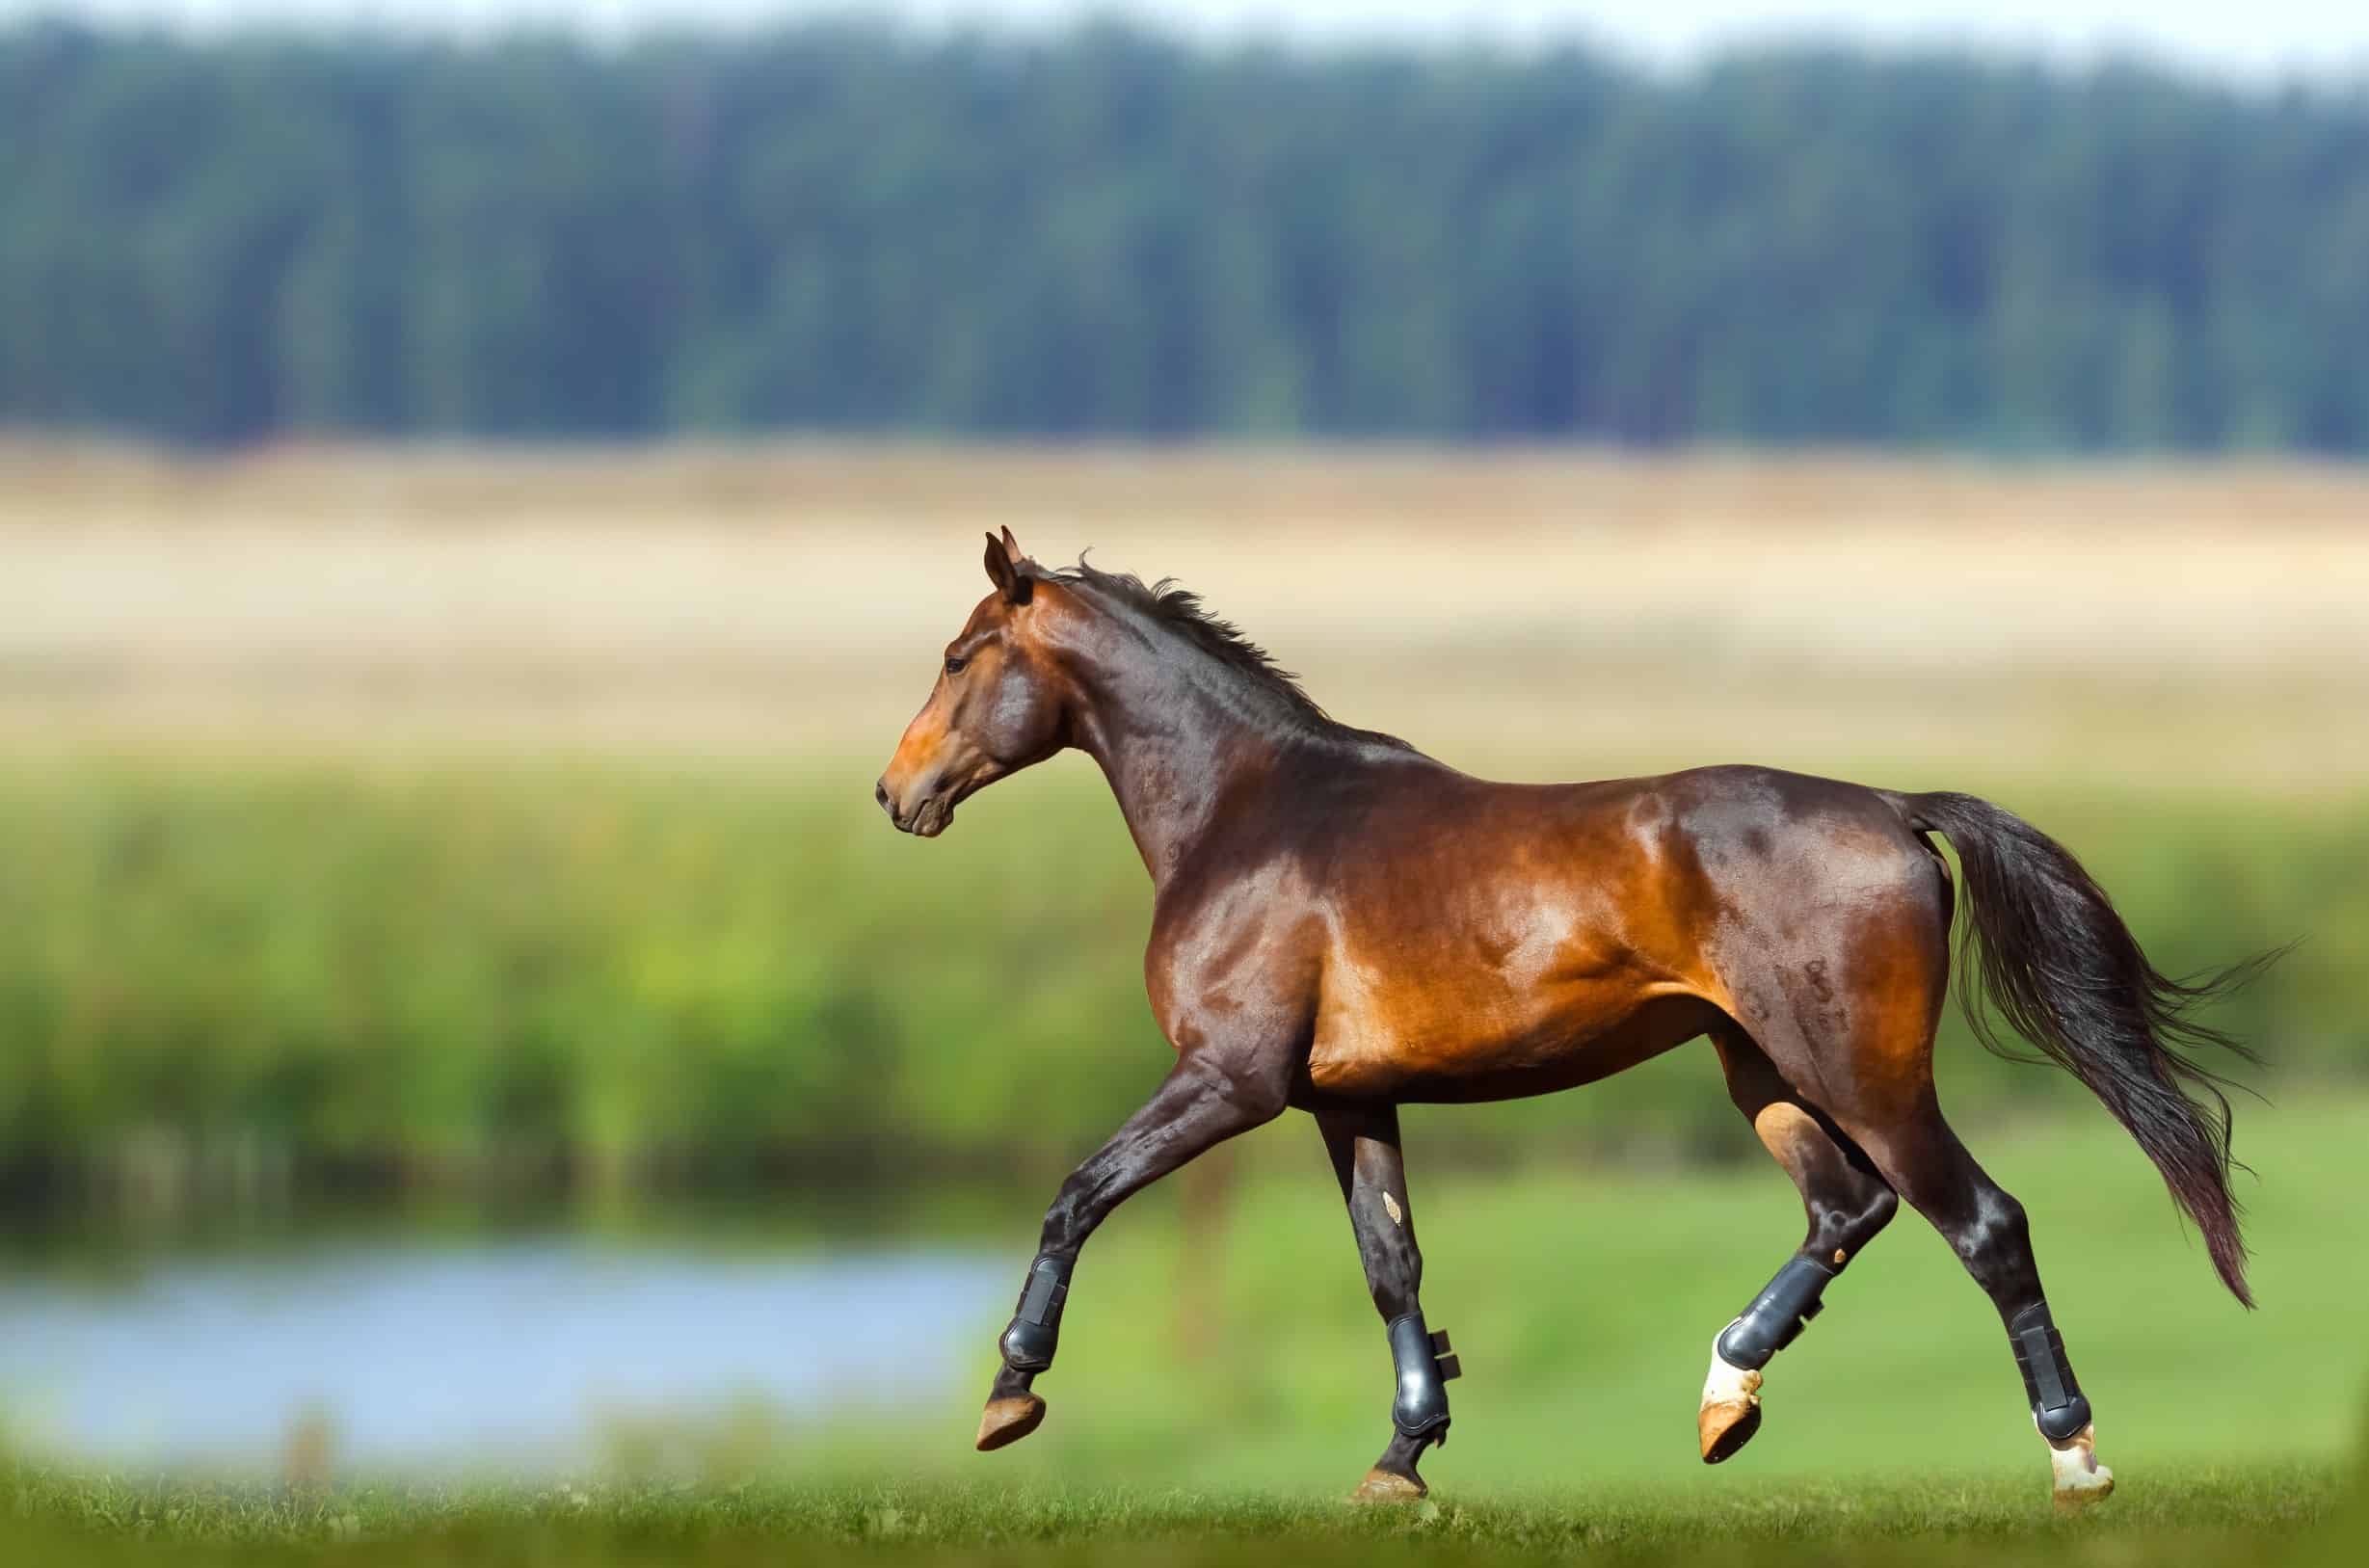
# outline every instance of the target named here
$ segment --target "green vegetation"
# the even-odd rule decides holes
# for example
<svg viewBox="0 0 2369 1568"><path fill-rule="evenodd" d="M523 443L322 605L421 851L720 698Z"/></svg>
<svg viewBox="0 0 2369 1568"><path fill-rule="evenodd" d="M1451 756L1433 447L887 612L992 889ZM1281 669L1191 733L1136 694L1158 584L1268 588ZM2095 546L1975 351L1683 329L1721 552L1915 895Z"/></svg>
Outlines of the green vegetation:
<svg viewBox="0 0 2369 1568"><path fill-rule="evenodd" d="M0 33L0 299L30 303L0 313L0 420L235 441L287 432L615 435L785 428L981 433L1578 435L1627 441L1904 441L2013 449L2369 449L2369 398L2356 360L2369 330L2369 97L2351 88L2233 91L2122 63L2073 74L2008 59L1809 50L1746 53L1670 79L1587 53L1207 51L1111 26L1037 39L921 38L835 24L726 40L652 38L610 48L528 37L466 48L397 40L173 39L24 23Z"/></svg>
<svg viewBox="0 0 2369 1568"><path fill-rule="evenodd" d="M533 1497L448 1499L385 1492L317 1496L221 1496L38 1481L15 1487L16 1518L0 1524L0 1543L28 1562L179 1564L306 1562L404 1565L666 1563L710 1568L804 1563L1158 1564L1482 1564L1565 1560L1579 1554L1643 1562L1829 1564L2038 1562L2073 1565L2337 1563L2355 1560L2359 1507L2346 1503L2332 1470L2300 1475L2242 1467L2184 1470L2147 1500L2115 1501L2113 1517L2059 1522L2004 1484L1928 1481L1859 1489L1820 1485L1742 1501L1683 1501L1673 1494L1556 1495L1381 1512L1252 1496L865 1486L832 1489L746 1489L729 1494L565 1488Z"/></svg>
<svg viewBox="0 0 2369 1568"><path fill-rule="evenodd" d="M1141 991L1149 887L1098 776L1068 761L972 801L946 838L923 844L890 833L867 797L869 774L539 766L359 770L297 763L149 768L90 762L16 763L0 784L0 1144L18 1164L68 1170L90 1160L320 1165L386 1178L572 1173L600 1179L726 1181L819 1166L906 1176L961 1165L1041 1179L1089 1150L1155 1083L1167 1059ZM2357 1076L2369 1041L2353 980L2369 963L2369 814L2356 800L2246 802L2070 789L2005 797L2086 856L2167 970L2188 971L2301 936L2307 942L2223 1020L2271 1053L2273 1085ZM1529 1153L1759 1156L1726 1103L1708 1052L1689 1049L1598 1088L1525 1104L1422 1113L1425 1143L1475 1159ZM1972 1125L2043 1101L2098 1116L2063 1074L1988 1059L1951 1020L1944 1092Z"/></svg>
<svg viewBox="0 0 2369 1568"><path fill-rule="evenodd" d="M1996 1316L1930 1228L1905 1213L1830 1292L1827 1312L1770 1369L1763 1433L1730 1465L1699 1466L1691 1419L1710 1338L1798 1236L1793 1191L1773 1168L1439 1174L1418 1163L1412 1199L1427 1255L1426 1306L1463 1352L1452 1443L1426 1459L1433 1507L1371 1515L1338 1502L1382 1444L1389 1393L1387 1354L1317 1143L1302 1125L1258 1134L1228 1219L1187 1234L1173 1184L1129 1205L1095 1240L1080 1267L1044 1429L1017 1448L985 1457L969 1449L998 1324L977 1325L973 1378L892 1427L805 1410L707 1442L620 1441L597 1474L532 1487L377 1483L318 1487L124 1479L0 1466L0 1554L23 1561L642 1562L1078 1561L1123 1553L1175 1561L1529 1560L1585 1552L1646 1559L1825 1561L2261 1563L2354 1561L2359 1515L2337 1514L2364 1408L2369 1354L2350 1331L2369 1280L2356 1234L2357 1096L2264 1114L2250 1198L2262 1311L2246 1315L2219 1290L2137 1151L2100 1116L2063 1131L1977 1139L1984 1162L2029 1206L2044 1271L2121 1489L2097 1514L2067 1525L2051 1517L2044 1463ZM1033 1212L1005 1216L1017 1278Z"/></svg>

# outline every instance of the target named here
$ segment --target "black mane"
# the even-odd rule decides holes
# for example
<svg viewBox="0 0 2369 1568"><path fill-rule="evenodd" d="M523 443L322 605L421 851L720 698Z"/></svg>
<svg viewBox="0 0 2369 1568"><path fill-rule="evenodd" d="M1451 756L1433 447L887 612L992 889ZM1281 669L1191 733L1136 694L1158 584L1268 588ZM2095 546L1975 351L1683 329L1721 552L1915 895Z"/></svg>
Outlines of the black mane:
<svg viewBox="0 0 2369 1568"><path fill-rule="evenodd" d="M1333 718L1303 689L1296 675L1283 668L1265 649L1249 638L1235 625L1211 611L1198 595L1166 576L1149 584L1132 573L1102 571L1081 558L1074 568L1047 569L1029 559L1019 564L1025 573L1042 580L1094 590L1178 636L1279 700L1282 709L1303 729L1330 736L1412 751L1412 746L1395 736L1349 727Z"/></svg>

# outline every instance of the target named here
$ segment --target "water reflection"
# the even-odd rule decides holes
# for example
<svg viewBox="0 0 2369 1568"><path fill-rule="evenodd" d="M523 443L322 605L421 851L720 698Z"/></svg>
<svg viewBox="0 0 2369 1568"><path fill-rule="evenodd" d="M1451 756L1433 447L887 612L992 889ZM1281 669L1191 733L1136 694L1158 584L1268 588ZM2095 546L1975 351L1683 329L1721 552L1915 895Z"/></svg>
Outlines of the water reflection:
<svg viewBox="0 0 2369 1568"><path fill-rule="evenodd" d="M416 1470L494 1463L523 1474L590 1463L599 1431L620 1422L703 1419L759 1402L791 1425L830 1412L890 1411L943 1395L1004 1305L1006 1261L940 1247L765 1257L553 1237L466 1244L345 1246L262 1259L158 1260L94 1284L50 1265L0 1281L0 1392L13 1439L38 1451L134 1468L311 1466Z"/></svg>

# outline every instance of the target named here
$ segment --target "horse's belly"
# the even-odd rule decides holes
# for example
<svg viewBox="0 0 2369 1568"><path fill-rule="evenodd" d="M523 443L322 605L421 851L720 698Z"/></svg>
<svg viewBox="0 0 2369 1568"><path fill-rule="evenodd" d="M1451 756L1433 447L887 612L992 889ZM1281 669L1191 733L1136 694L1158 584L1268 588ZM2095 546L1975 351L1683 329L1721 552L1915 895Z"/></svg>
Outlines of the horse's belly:
<svg viewBox="0 0 2369 1568"><path fill-rule="evenodd" d="M1717 1013L1690 991L1664 982L1595 981L1522 994L1483 983L1393 987L1377 993L1329 997L1318 1017L1309 1063L1310 1082L1318 1092L1344 1096L1452 1101L1508 1098L1552 1091L1616 1073L1703 1031Z"/></svg>

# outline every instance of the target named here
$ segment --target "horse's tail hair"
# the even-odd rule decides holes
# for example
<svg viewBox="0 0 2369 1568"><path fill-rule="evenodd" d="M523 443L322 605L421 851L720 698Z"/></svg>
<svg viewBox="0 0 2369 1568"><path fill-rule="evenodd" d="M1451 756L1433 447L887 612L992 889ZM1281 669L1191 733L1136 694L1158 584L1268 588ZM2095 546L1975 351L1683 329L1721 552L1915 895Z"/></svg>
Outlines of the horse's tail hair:
<svg viewBox="0 0 2369 1568"><path fill-rule="evenodd" d="M2243 1305L2251 1306L2238 1205L2231 1192L2231 1115L2224 1077L2198 1061L2198 1053L2223 1050L2252 1063L2260 1059L2249 1047L2190 1015L2253 979L2284 951L2262 953L2224 970L2179 981L2155 970L2099 885L2066 849L2013 814L1980 798L1958 793L1886 794L1914 829L1947 834L1959 860L1970 929L1958 952L1960 1003L1977 1037L1997 1055L2036 1060L2004 1043L1990 1010L2094 1093L2153 1160L2178 1206L2196 1223L2219 1277Z"/></svg>

